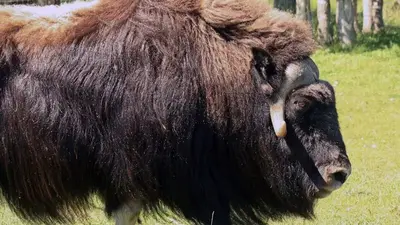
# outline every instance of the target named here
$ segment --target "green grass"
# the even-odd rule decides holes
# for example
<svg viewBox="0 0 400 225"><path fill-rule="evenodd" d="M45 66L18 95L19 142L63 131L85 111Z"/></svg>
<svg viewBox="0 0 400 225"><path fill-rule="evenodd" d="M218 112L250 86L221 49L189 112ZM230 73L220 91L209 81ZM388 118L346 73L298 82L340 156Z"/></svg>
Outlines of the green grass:
<svg viewBox="0 0 400 225"><path fill-rule="evenodd" d="M343 49L336 45L319 51L312 57L319 66L322 79L330 81L335 87L339 114L342 131L347 146L347 150L353 166L353 172L349 179L342 188L328 197L319 201L316 208L316 221L309 221L293 218L279 223L275 221L271 224L316 224L320 225L351 224L399 224L400 220L400 11L394 12L387 9L391 6L388 0L385 11L386 29L381 33L373 35L359 35L357 45L350 49ZM103 214L101 203L96 202L96 207L89 212L88 222L75 224L111 225L114 221L109 221ZM6 204L1 204L0 209L0 225L23 224L7 207ZM158 224L150 219L145 224L154 225ZM169 224L179 224L174 221Z"/></svg>

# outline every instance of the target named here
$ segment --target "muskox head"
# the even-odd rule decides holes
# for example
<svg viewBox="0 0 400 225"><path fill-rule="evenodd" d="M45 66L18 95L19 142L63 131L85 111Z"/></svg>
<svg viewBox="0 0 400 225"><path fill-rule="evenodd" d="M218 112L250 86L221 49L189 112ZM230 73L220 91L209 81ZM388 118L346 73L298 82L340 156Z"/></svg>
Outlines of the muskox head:
<svg viewBox="0 0 400 225"><path fill-rule="evenodd" d="M256 83L266 99L270 114L270 118L274 133L280 144L278 150L285 165L292 166L286 161L299 165L309 179L304 179L303 188L307 190L308 195L311 199L326 197L333 191L341 187L351 173L351 165L346 152L346 148L340 130L336 108L335 93L333 87L327 82L319 79L319 72L318 68L311 58L307 57L288 64L283 71L276 71L273 61L268 54L260 50L253 51L255 61L253 73Z"/></svg>

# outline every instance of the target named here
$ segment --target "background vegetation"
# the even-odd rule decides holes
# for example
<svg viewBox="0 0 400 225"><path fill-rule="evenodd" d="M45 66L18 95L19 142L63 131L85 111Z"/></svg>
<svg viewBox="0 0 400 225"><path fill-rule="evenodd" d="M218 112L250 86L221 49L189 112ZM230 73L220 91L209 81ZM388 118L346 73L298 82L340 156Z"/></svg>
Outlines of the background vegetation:
<svg viewBox="0 0 400 225"><path fill-rule="evenodd" d="M322 79L328 80L335 86L341 126L347 146L347 150L353 166L353 172L349 179L342 188L325 199L319 201L316 208L316 221L307 221L300 219L289 219L279 222L272 222L272 224L316 224L320 225L351 224L399 224L400 218L400 9L391 9L395 1L385 1L383 14L385 22L385 28L377 34L358 34L356 44L350 48L344 48L336 41L333 45L320 49L313 57L320 69ZM95 200L95 206L89 213L88 221L76 224L110 225L114 223L104 216L101 203ZM0 225L23 224L9 209L5 203L0 206ZM359 22L362 23L362 4L359 0L358 9ZM311 0L312 11L315 19L317 0ZM333 22L336 5L335 1L331 0ZM152 219L146 219L144 224L157 225ZM171 219L170 224L181 224Z"/></svg>

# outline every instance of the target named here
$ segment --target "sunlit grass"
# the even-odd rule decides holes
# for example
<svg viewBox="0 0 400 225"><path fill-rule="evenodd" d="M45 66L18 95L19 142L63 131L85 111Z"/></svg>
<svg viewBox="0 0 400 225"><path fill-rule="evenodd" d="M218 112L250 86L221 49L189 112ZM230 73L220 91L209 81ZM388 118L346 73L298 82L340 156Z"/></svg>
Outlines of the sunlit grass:
<svg viewBox="0 0 400 225"><path fill-rule="evenodd" d="M385 12L387 29L380 34L372 35L360 35L357 46L350 50L344 50L337 46L318 51L313 58L319 66L321 78L330 81L335 87L342 131L347 145L347 150L353 166L353 172L349 179L342 188L327 198L319 201L316 208L316 221L305 221L301 219L288 219L281 223L271 223L275 224L313 224L317 225L356 224L399 224L400 220L400 26L400 11L394 12L386 10ZM112 225L113 221L108 220L104 215L101 202L96 202L96 207L89 212L88 222L75 224ZM0 208L0 225L23 224L9 209L4 202ZM149 219L145 224L154 225L161 224ZM180 224L172 221L168 224ZM333 7L336 1L332 1ZM384 3L390 5L389 1Z"/></svg>

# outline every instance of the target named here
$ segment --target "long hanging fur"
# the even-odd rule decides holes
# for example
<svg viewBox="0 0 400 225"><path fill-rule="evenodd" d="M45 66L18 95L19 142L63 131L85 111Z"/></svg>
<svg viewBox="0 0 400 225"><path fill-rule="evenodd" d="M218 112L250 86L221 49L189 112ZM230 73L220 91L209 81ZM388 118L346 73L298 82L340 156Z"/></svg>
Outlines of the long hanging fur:
<svg viewBox="0 0 400 225"><path fill-rule="evenodd" d="M110 213L123 202L133 199L143 199L146 209L158 211L161 203L196 221L207 221L214 212L217 217L232 209L232 219L238 223L257 224L267 218L277 218L289 214L311 217L313 203L307 199L306 190L300 190L294 183L303 182L300 177L291 177L297 172L284 170L279 166L286 161L279 158L279 142L274 135L268 120L268 109L259 107L264 101L254 86L250 72L253 48L263 49L270 54L279 73L289 62L311 55L316 47L308 26L287 14L273 10L263 3L252 0L101 0L94 3L85 3L69 11L66 4L57 9L60 14L36 16L40 8L20 7L0 7L0 14L0 187L11 207L23 218L48 222L72 220L85 211L90 194L98 193L106 202L106 211ZM216 224L224 224L222 217Z"/></svg>

